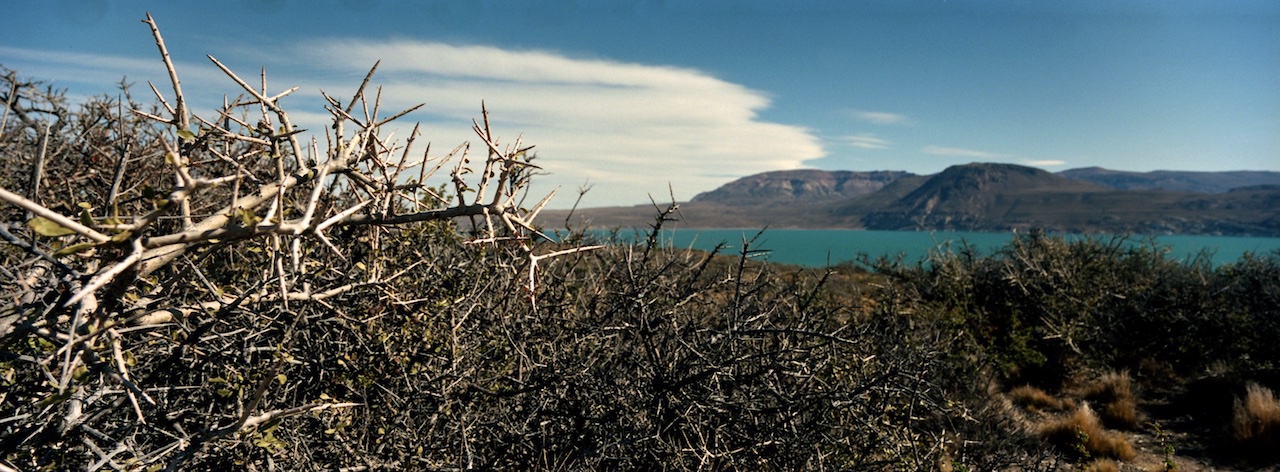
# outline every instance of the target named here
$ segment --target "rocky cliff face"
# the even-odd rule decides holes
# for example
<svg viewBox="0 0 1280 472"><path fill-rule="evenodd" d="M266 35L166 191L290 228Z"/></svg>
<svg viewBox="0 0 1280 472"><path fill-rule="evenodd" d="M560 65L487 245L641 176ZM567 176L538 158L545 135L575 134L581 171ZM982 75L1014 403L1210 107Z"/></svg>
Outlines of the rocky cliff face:
<svg viewBox="0 0 1280 472"><path fill-rule="evenodd" d="M712 191L694 196L692 202L711 202L736 205L745 204L817 203L842 200L876 192L888 184L903 177L915 175L906 172L892 171L859 172L849 171L830 171L806 169L763 173L741 178Z"/></svg>

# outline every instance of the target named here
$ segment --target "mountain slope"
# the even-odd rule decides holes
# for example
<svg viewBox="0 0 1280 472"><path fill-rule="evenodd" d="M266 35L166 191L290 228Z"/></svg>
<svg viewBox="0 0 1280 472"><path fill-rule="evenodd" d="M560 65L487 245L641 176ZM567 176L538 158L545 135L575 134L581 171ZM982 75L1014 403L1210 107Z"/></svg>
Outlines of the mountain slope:
<svg viewBox="0 0 1280 472"><path fill-rule="evenodd" d="M1103 187L1058 176L1039 169L1008 164L989 164L976 163L951 167L933 176L902 197L886 205L870 200L855 200L843 208L843 214L864 214L862 221L866 227L876 229L941 228L962 229L976 229L985 228L993 224L1003 226L1010 212L1026 200L1053 201L1061 204L1076 200L1075 196L1108 191Z"/></svg>
<svg viewBox="0 0 1280 472"><path fill-rule="evenodd" d="M1199 193L1159 190L1121 190L1069 178L1038 169L1016 165L976 163L954 166L930 177L898 172L877 180L868 177L878 173L854 173L862 176L842 181L832 173L820 171L769 173L742 179L681 204L679 226L687 228L836 228L902 230L948 230L1001 231L1033 229L1069 232L1128 232L1144 234L1218 234L1280 237L1280 185L1249 186L1222 193ZM569 223L573 227L646 227L658 211L650 204L630 207L580 209ZM558 226L566 221L564 212L545 212L541 222ZM864 194L865 186L881 185L878 190ZM856 178L864 179L850 186Z"/></svg>
<svg viewBox="0 0 1280 472"><path fill-rule="evenodd" d="M846 215L862 214L860 221L865 228L891 230L951 230L996 231L1039 229L1070 232L1107 232L1272 235L1280 234L1280 186L1247 187L1221 194L1213 194L1151 190L1118 190L1071 179L1037 169L1007 164L969 164L950 168L933 176L902 197L888 202L868 198L852 200L839 211Z"/></svg>
<svg viewBox="0 0 1280 472"><path fill-rule="evenodd" d="M1223 193L1236 188L1263 185L1280 185L1280 172L1260 171L1195 172L1185 171L1166 171L1134 172L1110 170L1098 167L1090 167L1065 170L1057 174L1061 176L1122 190L1162 190L1205 193Z"/></svg>
<svg viewBox="0 0 1280 472"><path fill-rule="evenodd" d="M834 201L872 193L900 178L915 175L906 172L892 171L859 172L849 171L828 171L812 169L802 169L761 173L741 178L712 191L699 194L693 198L691 202L711 202L736 205L765 203L770 204L813 203Z"/></svg>

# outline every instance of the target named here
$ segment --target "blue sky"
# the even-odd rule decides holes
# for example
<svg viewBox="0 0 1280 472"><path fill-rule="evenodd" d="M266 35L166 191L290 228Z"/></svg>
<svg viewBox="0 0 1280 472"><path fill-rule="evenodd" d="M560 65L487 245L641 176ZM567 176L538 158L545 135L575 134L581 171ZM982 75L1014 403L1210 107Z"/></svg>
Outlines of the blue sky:
<svg viewBox="0 0 1280 472"><path fill-rule="evenodd" d="M320 130L326 117L318 91L349 97L375 59L383 61L374 84L382 86L386 110L427 103L411 120L421 122L434 150L447 150L471 138L469 127L484 99L501 138L534 144L548 173L534 191L562 187L553 207L570 206L577 187L592 185L585 206L627 205L667 199L669 185L679 201L754 172L799 168L907 171L926 174L971 161L1027 164L1053 171L1092 165L1121 170L1280 170L1280 3L1268 0L1142 1L594 1L172 1L19 1L10 3L0 21L0 65L83 94L110 92L123 75L138 84L134 95L144 97L146 80L165 88L166 78L143 18L148 10L158 21L197 113L208 114L237 88L203 57L210 53L246 78L266 67L271 91L302 87L284 103L302 126Z"/></svg>

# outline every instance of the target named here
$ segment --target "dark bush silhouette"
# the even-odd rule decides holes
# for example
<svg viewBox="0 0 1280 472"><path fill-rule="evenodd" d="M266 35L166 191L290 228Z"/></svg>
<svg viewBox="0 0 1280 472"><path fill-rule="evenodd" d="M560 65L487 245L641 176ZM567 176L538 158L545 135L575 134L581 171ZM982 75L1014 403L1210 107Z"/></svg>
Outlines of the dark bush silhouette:
<svg viewBox="0 0 1280 472"><path fill-rule="evenodd" d="M1010 245L986 257L966 245L936 253L927 261L912 265L888 260L868 261L868 265L902 283L903 297L922 302L971 334L978 343L994 357L1006 377L1056 389L1069 373L1079 368L1144 370L1152 361L1169 367L1184 375L1193 375L1216 363L1225 362L1240 370L1268 368L1276 357L1277 309L1280 272L1276 256L1247 255L1236 263L1214 268L1205 254L1186 261L1173 260L1154 242L1119 236L1088 236L1075 240L1035 233L1017 237Z"/></svg>

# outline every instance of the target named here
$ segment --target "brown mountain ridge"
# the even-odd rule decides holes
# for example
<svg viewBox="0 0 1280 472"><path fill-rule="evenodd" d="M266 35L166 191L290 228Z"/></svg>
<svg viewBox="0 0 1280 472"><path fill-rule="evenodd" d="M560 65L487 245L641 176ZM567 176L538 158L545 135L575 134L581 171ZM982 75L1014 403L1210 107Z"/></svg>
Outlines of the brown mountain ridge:
<svg viewBox="0 0 1280 472"><path fill-rule="evenodd" d="M1040 169L1010 164L974 163L950 167L929 177L894 171L865 172L808 170L768 172L745 177L680 204L683 228L848 228L852 229L1002 231L1040 229L1051 231L1157 234L1202 234L1280 237L1280 172L1176 172L1132 173L1093 168L1051 173ZM642 227L651 222L656 210L650 205L578 210L568 222L573 226L612 227ZM564 211L547 213L539 222L552 225L564 224L568 216ZM1161 182L1172 182L1173 189L1161 188Z"/></svg>

